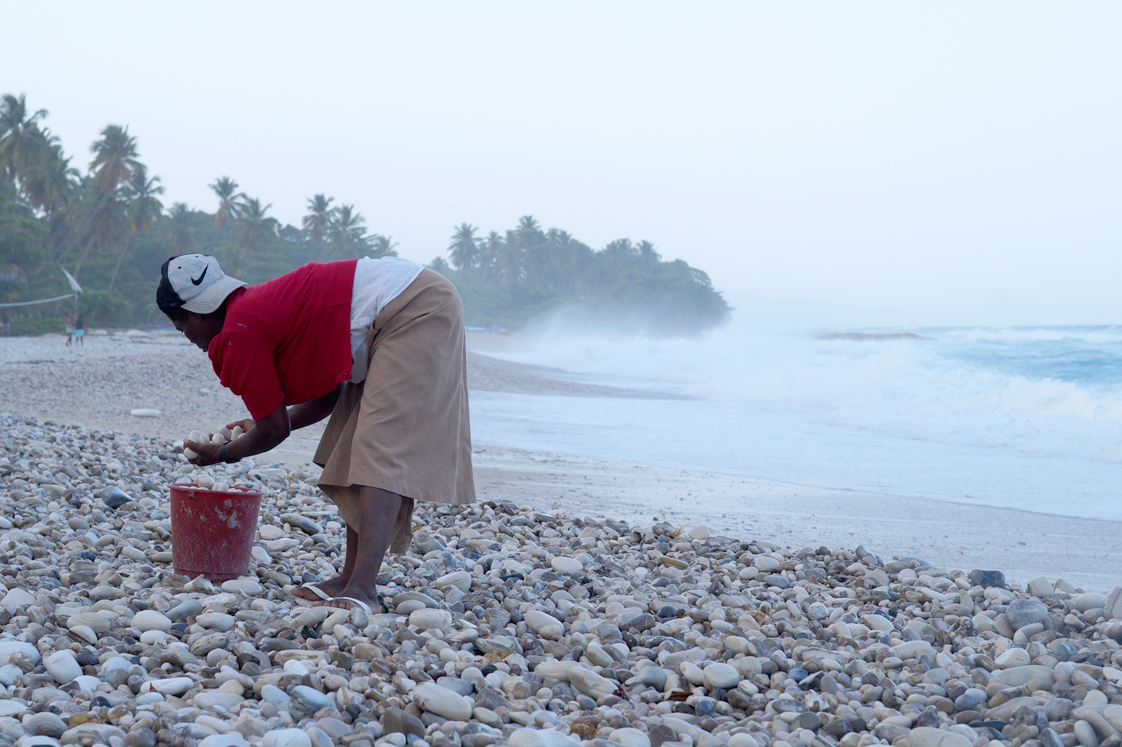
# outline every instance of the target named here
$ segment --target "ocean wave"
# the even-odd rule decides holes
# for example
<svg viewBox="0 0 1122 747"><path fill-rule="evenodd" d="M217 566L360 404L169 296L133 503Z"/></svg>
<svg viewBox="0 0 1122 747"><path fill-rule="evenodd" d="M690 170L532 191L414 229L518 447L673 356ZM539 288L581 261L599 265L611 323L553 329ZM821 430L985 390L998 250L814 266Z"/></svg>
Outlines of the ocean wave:
<svg viewBox="0 0 1122 747"><path fill-rule="evenodd" d="M735 323L698 339L671 339L636 336L573 334L556 329L530 339L508 358L567 371L594 382L672 391L711 400L812 408L821 423L937 442L1014 450L1030 454L1087 458L1107 462L1122 462L1122 327L1038 328L992 329L988 328L856 330L830 336L770 334Z"/></svg>
<svg viewBox="0 0 1122 747"><path fill-rule="evenodd" d="M921 334L930 334L946 340L954 340L969 343L976 342L980 343L987 342L1007 343L1056 341L1063 342L1079 342L1091 344L1122 344L1122 326L1114 325L1098 326L1061 327L967 328L932 328L920 331Z"/></svg>

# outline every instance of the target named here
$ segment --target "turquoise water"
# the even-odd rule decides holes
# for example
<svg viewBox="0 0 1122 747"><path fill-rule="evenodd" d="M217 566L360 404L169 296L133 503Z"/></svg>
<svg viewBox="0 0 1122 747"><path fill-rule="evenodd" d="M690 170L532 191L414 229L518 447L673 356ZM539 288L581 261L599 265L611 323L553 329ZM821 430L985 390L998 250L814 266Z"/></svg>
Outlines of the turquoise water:
<svg viewBox="0 0 1122 747"><path fill-rule="evenodd" d="M1122 326L1086 326L1082 327L1022 327L1003 329L965 328L937 328L919 331L931 337L937 348L945 346L947 358L980 369L988 369L1036 380L1051 380L1073 383L1097 389L1122 385Z"/></svg>
<svg viewBox="0 0 1122 747"><path fill-rule="evenodd" d="M1023 509L1036 512L1122 520L1122 326L1093 327L969 328L920 328L904 330L847 330L843 338L808 335L763 334L730 328L700 340L549 336L505 357L559 369L558 377L683 394L691 400L588 398L472 393L473 431L480 442L719 473L745 475L795 483Z"/></svg>

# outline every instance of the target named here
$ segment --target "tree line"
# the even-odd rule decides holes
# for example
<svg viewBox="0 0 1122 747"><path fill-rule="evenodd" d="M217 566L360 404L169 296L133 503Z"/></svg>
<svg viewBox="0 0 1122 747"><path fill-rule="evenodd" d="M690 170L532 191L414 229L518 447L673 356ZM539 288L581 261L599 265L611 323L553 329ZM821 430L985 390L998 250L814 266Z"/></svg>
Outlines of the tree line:
<svg viewBox="0 0 1122 747"><path fill-rule="evenodd" d="M517 226L502 233L491 231L484 237L474 225L463 223L454 230L447 252L448 258L439 257L429 265L452 279L460 290L469 324L516 326L550 310L567 309L571 320L612 323L622 320L667 333L697 332L724 323L731 311L720 293L714 289L707 274L681 260L664 261L652 242L618 239L597 251L557 227L544 230L533 216L522 216Z"/></svg>
<svg viewBox="0 0 1122 747"><path fill-rule="evenodd" d="M169 256L197 251L215 255L229 274L257 283L311 261L396 255L393 239L367 231L363 215L353 206L319 193L310 198L301 228L285 225L269 214L272 206L239 190L237 181L225 175L209 185L216 200L213 214L178 202L165 207L161 179L142 161L136 137L121 125L107 125L90 148L91 157L85 170L78 168L46 124L48 111L30 109L24 96L0 96L0 304L53 297L70 290L60 267L69 270L84 288L81 309L93 324L134 324L158 321L153 298L161 264ZM57 328L60 306L7 309L14 331L37 332Z"/></svg>
<svg viewBox="0 0 1122 747"><path fill-rule="evenodd" d="M143 162L136 137L123 125L107 125L90 147L90 160L81 169L46 124L48 111L30 109L24 96L0 96L0 304L54 297L70 290L60 268L66 268L82 284L81 309L90 324L113 326L161 322L153 300L161 264L169 256L197 251L215 255L229 274L255 284L312 261L396 255L396 243L388 236L370 232L356 207L319 193L310 198L300 226L285 225L270 214L272 206L239 190L237 180L223 175L209 185L215 200L212 213L179 202L165 206L161 181ZM721 322L729 310L704 273L681 261L663 262L650 242L615 241L597 252L558 228L545 231L528 215L514 229L481 237L469 223L456 228L446 259L438 258L429 266L449 276L461 290L469 324L515 326L549 309L576 303L603 313L678 308L673 326L695 330ZM59 329L62 305L50 304L4 310L17 334Z"/></svg>

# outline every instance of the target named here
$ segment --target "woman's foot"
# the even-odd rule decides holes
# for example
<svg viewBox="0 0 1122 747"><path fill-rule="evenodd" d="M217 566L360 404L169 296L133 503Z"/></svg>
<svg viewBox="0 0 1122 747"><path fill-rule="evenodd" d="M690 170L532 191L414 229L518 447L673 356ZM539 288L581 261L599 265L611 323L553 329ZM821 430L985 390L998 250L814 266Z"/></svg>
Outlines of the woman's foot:
<svg viewBox="0 0 1122 747"><path fill-rule="evenodd" d="M338 595L342 593L346 587L347 580L342 574L333 578L323 582L315 584L316 587L330 598ZM308 588L301 586L293 590L292 594L298 598L313 602L321 602L324 598Z"/></svg>
<svg viewBox="0 0 1122 747"><path fill-rule="evenodd" d="M375 592L371 593L356 586L346 586L341 592L332 595L332 599L314 602L313 606L326 606L349 610L362 607L355 602L360 602L368 607L370 614L380 614L386 611L381 596Z"/></svg>

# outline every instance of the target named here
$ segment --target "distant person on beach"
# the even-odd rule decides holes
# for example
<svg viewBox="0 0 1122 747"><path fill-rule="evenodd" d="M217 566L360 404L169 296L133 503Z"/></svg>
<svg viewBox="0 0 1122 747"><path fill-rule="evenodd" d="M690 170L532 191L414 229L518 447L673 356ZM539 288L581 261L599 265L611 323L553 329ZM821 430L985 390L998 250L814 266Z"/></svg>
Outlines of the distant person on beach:
<svg viewBox="0 0 1122 747"><path fill-rule="evenodd" d="M6 313L3 313L0 317L0 335L7 336L10 334L10 321Z"/></svg>
<svg viewBox="0 0 1122 747"><path fill-rule="evenodd" d="M80 313L75 323L75 344L80 345L84 347L84 318Z"/></svg>
<svg viewBox="0 0 1122 747"><path fill-rule="evenodd" d="M375 583L386 550L405 552L412 538L411 519L415 499L458 505L474 502L466 374L465 330L461 300L452 283L433 271L395 257L310 264L255 287L225 275L214 257L192 254L171 258L163 265L156 303L181 333L207 353L223 385L242 398L253 419L240 422L246 433L224 446L184 442L200 456L191 461L200 466L237 460L274 449L293 431L331 416L313 460L324 468L318 485L335 502L347 526L345 565L341 575L318 584L306 584L294 590L295 596L323 605L370 610L380 604Z"/></svg>
<svg viewBox="0 0 1122 747"><path fill-rule="evenodd" d="M69 347L72 344L74 331L72 318L70 314L66 314L64 318L65 328L67 339L65 344Z"/></svg>

